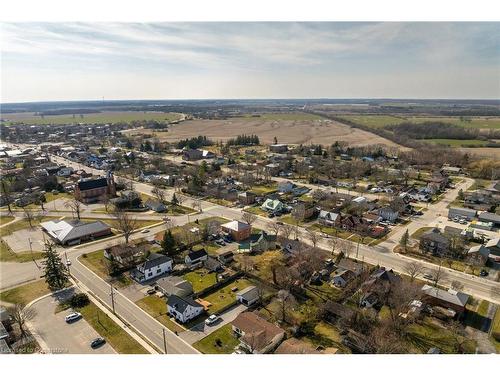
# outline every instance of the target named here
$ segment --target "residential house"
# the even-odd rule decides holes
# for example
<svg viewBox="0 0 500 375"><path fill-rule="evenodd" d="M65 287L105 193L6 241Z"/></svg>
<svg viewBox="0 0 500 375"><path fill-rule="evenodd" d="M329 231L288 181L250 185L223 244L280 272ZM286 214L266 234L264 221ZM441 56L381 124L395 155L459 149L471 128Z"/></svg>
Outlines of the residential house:
<svg viewBox="0 0 500 375"><path fill-rule="evenodd" d="M284 338L285 334L285 331L279 327L267 321L263 318L253 312L241 312L232 323L233 333L239 338L241 347L254 354L262 354L270 352L278 346Z"/></svg>
<svg viewBox="0 0 500 375"><path fill-rule="evenodd" d="M363 269L363 265L362 263L358 263L350 259L344 258L342 258L337 265L338 269L342 269L351 271L355 276L359 276L362 273Z"/></svg>
<svg viewBox="0 0 500 375"><path fill-rule="evenodd" d="M333 347L325 348L321 346L316 347L306 341L300 340L294 337L292 337L283 341L277 348L274 352L274 354L333 354L337 353L338 349Z"/></svg>
<svg viewBox="0 0 500 375"><path fill-rule="evenodd" d="M127 266L135 264L140 257L141 257L143 253L142 249L132 245L114 245L104 250L104 257L109 260L112 260L117 262L123 266Z"/></svg>
<svg viewBox="0 0 500 375"><path fill-rule="evenodd" d="M429 182L437 184L439 186L439 190L445 190L445 189L448 184L449 180L448 176L442 175L442 174L438 172L439 173L435 173L431 178Z"/></svg>
<svg viewBox="0 0 500 375"><path fill-rule="evenodd" d="M345 305L335 302L331 301L327 301L323 306L323 315L324 319L334 324L338 319L342 319L348 321L352 320L355 315L355 311L351 308Z"/></svg>
<svg viewBox="0 0 500 375"><path fill-rule="evenodd" d="M481 191L465 192L464 195L464 207L470 208L475 210L484 211L489 211L493 209L498 203L498 199L494 195L493 193L487 190L479 190Z"/></svg>
<svg viewBox="0 0 500 375"><path fill-rule="evenodd" d="M318 220L319 224L330 227L335 227L340 225L341 219L341 215L338 213L324 210L320 210L318 217Z"/></svg>
<svg viewBox="0 0 500 375"><path fill-rule="evenodd" d="M86 204L90 203L94 203L105 200L106 198L116 196L116 187L113 176L112 172L108 172L107 176L102 178L87 180L82 180L77 183L75 187L75 198L80 201Z"/></svg>
<svg viewBox="0 0 500 375"><path fill-rule="evenodd" d="M487 223L493 223L493 226L496 227L500 227L500 215L498 215L494 213L486 212L482 212L478 217L479 221Z"/></svg>
<svg viewBox="0 0 500 375"><path fill-rule="evenodd" d="M484 266L488 260L490 255L490 250L486 247L483 245L476 245L478 246L474 246L469 249L466 255L466 262L472 265L480 266Z"/></svg>
<svg viewBox="0 0 500 375"><path fill-rule="evenodd" d="M385 207L378 209L377 213L382 219L390 222L393 223L398 219L399 215L399 213L389 207Z"/></svg>
<svg viewBox="0 0 500 375"><path fill-rule="evenodd" d="M449 253L450 246L450 242L449 238L442 234L439 228L436 227L424 233L420 238L420 242L419 246L422 251L431 252L435 255L440 256L444 256Z"/></svg>
<svg viewBox="0 0 500 375"><path fill-rule="evenodd" d="M484 246L490 251L490 258L491 260L496 262L500 262L500 238L490 239Z"/></svg>
<svg viewBox="0 0 500 375"><path fill-rule="evenodd" d="M474 219L476 215L476 210L470 209L468 208L450 207L448 213L448 218L451 219L457 218L458 219L464 219L468 221L470 221Z"/></svg>
<svg viewBox="0 0 500 375"><path fill-rule="evenodd" d="M182 323L185 323L195 318L204 312L204 307L199 303L195 301L189 297L184 297L173 294L168 297L167 302L167 311L169 315L173 317L178 321Z"/></svg>
<svg viewBox="0 0 500 375"><path fill-rule="evenodd" d="M182 159L188 161L192 161L201 160L203 157L203 153L201 150L195 149L187 149L182 151Z"/></svg>
<svg viewBox="0 0 500 375"><path fill-rule="evenodd" d="M208 259L208 255L204 248L196 251L192 251L185 256L185 263L188 267L193 268L198 266L202 264L202 262Z"/></svg>
<svg viewBox="0 0 500 375"><path fill-rule="evenodd" d="M255 234L251 234L248 240L239 244L238 252L243 253L256 253L265 251L276 248L276 241L277 235L271 235L264 231L259 231L261 232Z"/></svg>
<svg viewBox="0 0 500 375"><path fill-rule="evenodd" d="M277 213L275 212L282 212L285 208L284 204L280 201L276 199L271 199L267 198L261 206L261 208L265 211Z"/></svg>
<svg viewBox="0 0 500 375"><path fill-rule="evenodd" d="M350 231L355 231L359 229L365 224L363 219L360 217L352 215L347 215L342 217L341 218L341 225L342 229Z"/></svg>
<svg viewBox="0 0 500 375"><path fill-rule="evenodd" d="M167 210L167 206L158 200L154 199L149 199L145 202L145 206L149 208L149 209L159 213L165 212Z"/></svg>
<svg viewBox="0 0 500 375"><path fill-rule="evenodd" d="M248 307L253 305L258 302L260 298L260 294L259 289L255 286L250 286L236 293L236 300L240 303Z"/></svg>
<svg viewBox="0 0 500 375"><path fill-rule="evenodd" d="M224 268L221 262L217 259L213 257L209 256L208 257L207 259L203 261L203 267L209 271L210 272L220 272L224 271Z"/></svg>
<svg viewBox="0 0 500 375"><path fill-rule="evenodd" d="M282 193L290 193L296 186L297 185L289 181L282 181L278 183L278 191Z"/></svg>
<svg viewBox="0 0 500 375"><path fill-rule="evenodd" d="M250 191L246 191L238 194L238 199L240 204L246 205L250 205L254 203L255 202L256 194Z"/></svg>
<svg viewBox="0 0 500 375"><path fill-rule="evenodd" d="M272 144L270 145L269 146L269 150L270 152L279 153L286 153L288 150L288 145L286 144Z"/></svg>
<svg viewBox="0 0 500 375"><path fill-rule="evenodd" d="M160 279L156 281L156 285L161 292L166 296L176 295L178 296L185 297L189 296L193 294L193 288L191 283L181 277L177 276L167 276Z"/></svg>
<svg viewBox="0 0 500 375"><path fill-rule="evenodd" d="M331 283L335 286L341 288L345 287L348 283L356 277L356 276L351 270L339 268L332 273L330 277L331 277Z"/></svg>
<svg viewBox="0 0 500 375"><path fill-rule="evenodd" d="M131 273L132 278L139 282L145 282L154 278L165 274L172 271L173 263L172 259L168 256L156 253L151 253L145 261L137 266Z"/></svg>
<svg viewBox="0 0 500 375"><path fill-rule="evenodd" d="M72 220L68 221L62 220L55 220L51 221L47 221L40 224L43 230L57 243L64 245L74 245L79 244L84 241L93 240L97 238L112 234L111 229L108 225L101 221L84 222L77 220Z"/></svg>
<svg viewBox="0 0 500 375"><path fill-rule="evenodd" d="M234 254L232 251L228 250L218 255L217 259L223 264L226 265L230 263L234 260Z"/></svg>
<svg viewBox="0 0 500 375"><path fill-rule="evenodd" d="M306 202L298 201L293 208L293 212L295 217L300 220L305 220L310 218L315 214L316 210L314 204L311 202Z"/></svg>
<svg viewBox="0 0 500 375"><path fill-rule="evenodd" d="M276 163L270 163L264 166L264 168L265 172L269 174L271 176L278 176L281 170L281 168L280 164Z"/></svg>
<svg viewBox="0 0 500 375"><path fill-rule="evenodd" d="M242 241L250 237L251 233L251 225L247 224L247 223L236 220L229 222L221 225L221 230L231 236L233 240L238 241Z"/></svg>
<svg viewBox="0 0 500 375"><path fill-rule="evenodd" d="M470 297L469 295L459 291L448 289L448 291L427 285L422 286L422 291L424 294L423 301L433 306L439 306L444 308L453 310L456 314L457 319L461 317L465 311L465 308Z"/></svg>

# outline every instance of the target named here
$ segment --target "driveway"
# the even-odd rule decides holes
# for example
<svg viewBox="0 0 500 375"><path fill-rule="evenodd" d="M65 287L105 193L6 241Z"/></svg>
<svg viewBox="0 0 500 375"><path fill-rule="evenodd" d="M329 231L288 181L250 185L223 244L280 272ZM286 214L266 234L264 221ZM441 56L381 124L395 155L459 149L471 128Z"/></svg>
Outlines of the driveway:
<svg viewBox="0 0 500 375"><path fill-rule="evenodd" d="M73 323L69 324L65 322L65 316L69 314L71 310L62 311L56 314L54 313L59 301L56 297L48 296L38 301L32 305L37 314L30 322L32 332L39 342L41 341L42 350L55 354L116 354L113 348L107 343L95 350L90 347L89 343L99 335L83 318ZM60 294L60 298L65 298Z"/></svg>
<svg viewBox="0 0 500 375"><path fill-rule="evenodd" d="M233 321L239 314L247 309L247 307L243 305L239 304L220 315L221 319L214 325L208 326L203 322L191 328L190 330L179 333L179 336L188 343L192 344L202 339L211 333L225 325Z"/></svg>

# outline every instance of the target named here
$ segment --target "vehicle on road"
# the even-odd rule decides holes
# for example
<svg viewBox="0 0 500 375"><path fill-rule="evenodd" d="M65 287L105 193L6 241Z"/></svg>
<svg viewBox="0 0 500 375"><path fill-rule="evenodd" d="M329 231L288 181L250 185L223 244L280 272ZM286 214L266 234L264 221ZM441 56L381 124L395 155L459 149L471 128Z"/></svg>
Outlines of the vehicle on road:
<svg viewBox="0 0 500 375"><path fill-rule="evenodd" d="M221 319L220 316L216 315L217 314L212 314L205 320L205 324L210 326L211 325L215 324L217 322Z"/></svg>
<svg viewBox="0 0 500 375"><path fill-rule="evenodd" d="M66 260L66 264L67 266L71 266L71 264L72 264L70 260L68 260L70 259Z"/></svg>
<svg viewBox="0 0 500 375"><path fill-rule="evenodd" d="M149 229L145 229L140 232L142 233L148 233L151 231Z"/></svg>
<svg viewBox="0 0 500 375"><path fill-rule="evenodd" d="M146 294L151 295L155 294L156 292L157 291L153 288L151 288L147 290L146 293Z"/></svg>
<svg viewBox="0 0 500 375"><path fill-rule="evenodd" d="M485 277L489 275L489 272L487 270L483 269L480 271L480 276L483 277Z"/></svg>
<svg viewBox="0 0 500 375"><path fill-rule="evenodd" d="M424 274L423 277L424 278L430 280L434 280L434 279L433 275L426 273L428 274Z"/></svg>
<svg viewBox="0 0 500 375"><path fill-rule="evenodd" d="M81 314L77 312L73 312L65 317L65 321L68 323L71 323L80 319L82 316Z"/></svg>
<svg viewBox="0 0 500 375"><path fill-rule="evenodd" d="M90 343L91 348L95 349L105 344L106 342L106 340L101 337L99 337L95 339Z"/></svg>

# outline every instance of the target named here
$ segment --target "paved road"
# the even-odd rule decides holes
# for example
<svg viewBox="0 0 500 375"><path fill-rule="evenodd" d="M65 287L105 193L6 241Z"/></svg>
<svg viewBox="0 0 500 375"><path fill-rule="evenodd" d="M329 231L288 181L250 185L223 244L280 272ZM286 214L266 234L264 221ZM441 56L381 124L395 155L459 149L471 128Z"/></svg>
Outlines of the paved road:
<svg viewBox="0 0 500 375"><path fill-rule="evenodd" d="M100 336L83 318L70 324L66 323L64 318L71 312L70 310L54 313L59 301L58 297L48 296L34 303L31 307L38 313L31 321L31 329L35 337L41 341L43 351L55 354L116 354L116 351L107 343L96 349L90 348L90 342L94 339Z"/></svg>

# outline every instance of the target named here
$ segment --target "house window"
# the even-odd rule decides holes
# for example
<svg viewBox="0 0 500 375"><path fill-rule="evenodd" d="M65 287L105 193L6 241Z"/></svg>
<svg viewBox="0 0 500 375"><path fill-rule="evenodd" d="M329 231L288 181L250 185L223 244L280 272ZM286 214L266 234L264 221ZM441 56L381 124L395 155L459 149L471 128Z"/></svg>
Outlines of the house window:
<svg viewBox="0 0 500 375"><path fill-rule="evenodd" d="M157 274L161 272L161 269L158 269L157 272Z"/></svg>
<svg viewBox="0 0 500 375"><path fill-rule="evenodd" d="M148 277L150 277L154 274L151 272L150 272L148 273Z"/></svg>

